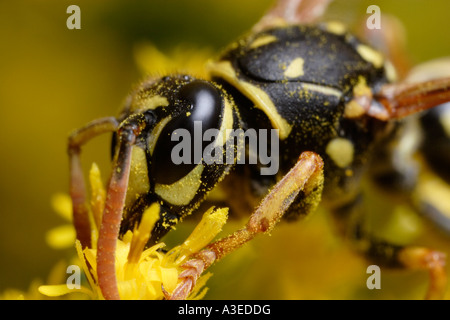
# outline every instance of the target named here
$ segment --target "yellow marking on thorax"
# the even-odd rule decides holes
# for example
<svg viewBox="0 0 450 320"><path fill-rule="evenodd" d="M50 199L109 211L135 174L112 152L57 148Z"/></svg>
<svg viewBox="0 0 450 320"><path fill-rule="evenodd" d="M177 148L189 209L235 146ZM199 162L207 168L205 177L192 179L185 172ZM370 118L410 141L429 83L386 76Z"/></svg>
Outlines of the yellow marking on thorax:
<svg viewBox="0 0 450 320"><path fill-rule="evenodd" d="M170 185L160 184L155 184L155 193L163 199L171 204L180 206L189 204L192 200L196 194L201 185L201 175L203 171L204 167L202 164L199 164L188 174L186 176Z"/></svg>
<svg viewBox="0 0 450 320"><path fill-rule="evenodd" d="M287 122L278 112L270 97L261 89L249 83L245 82L240 82L240 86L246 94L248 98L249 98L254 102L256 107L262 110L268 117L272 124L275 129L279 129L279 135L281 140L282 140L288 137L292 129L292 125Z"/></svg>
<svg viewBox="0 0 450 320"><path fill-rule="evenodd" d="M372 94L372 90L368 87L366 78L362 76L360 76L359 75L357 84L354 86L353 91L354 96L364 96L366 95L371 96Z"/></svg>
<svg viewBox="0 0 450 320"><path fill-rule="evenodd" d="M367 80L362 76L358 76L358 83L354 86L353 91L353 98L350 102L345 105L344 114L345 118L356 118L361 116L366 113L366 111L370 106L372 99L373 94L371 89L367 85Z"/></svg>
<svg viewBox="0 0 450 320"><path fill-rule="evenodd" d="M338 21L331 21L327 23L326 24L326 30L331 33L338 35L342 35L346 33L347 30L344 24Z"/></svg>
<svg viewBox="0 0 450 320"><path fill-rule="evenodd" d="M252 42L249 46L250 49L254 49L264 45L274 42L278 40L278 38L272 35L265 35L261 36L252 41Z"/></svg>
<svg viewBox="0 0 450 320"><path fill-rule="evenodd" d="M360 117L365 114L366 111L365 110L356 100L351 100L350 102L345 105L344 113L344 117L347 118L356 118Z"/></svg>
<svg viewBox="0 0 450 320"><path fill-rule="evenodd" d="M262 110L268 117L275 129L279 129L279 135L281 140L282 140L288 137L292 129L292 125L287 122L278 112L270 97L261 89L247 82L239 80L229 61L222 61L220 62L210 62L207 67L212 75L220 76L238 89L248 98L254 103L256 107Z"/></svg>
<svg viewBox="0 0 450 320"><path fill-rule="evenodd" d="M304 75L303 64L304 66L304 59L300 57L298 57L291 62L284 72L284 75L289 78L296 78L301 76Z"/></svg>
<svg viewBox="0 0 450 320"><path fill-rule="evenodd" d="M328 144L326 148L326 152L328 155L338 167L343 168L347 167L353 162L354 156L354 148L353 144L350 140L343 138L336 138L331 140Z"/></svg>
<svg viewBox="0 0 450 320"><path fill-rule="evenodd" d="M302 87L308 91L318 92L326 95L330 95L335 96L339 98L342 96L342 92L340 90L329 87L318 85L310 83L302 83Z"/></svg>
<svg viewBox="0 0 450 320"><path fill-rule="evenodd" d="M370 63L372 63L376 68L380 68L383 66L384 62L384 58L382 54L374 49L368 46L363 44L359 44L356 49L363 59Z"/></svg>

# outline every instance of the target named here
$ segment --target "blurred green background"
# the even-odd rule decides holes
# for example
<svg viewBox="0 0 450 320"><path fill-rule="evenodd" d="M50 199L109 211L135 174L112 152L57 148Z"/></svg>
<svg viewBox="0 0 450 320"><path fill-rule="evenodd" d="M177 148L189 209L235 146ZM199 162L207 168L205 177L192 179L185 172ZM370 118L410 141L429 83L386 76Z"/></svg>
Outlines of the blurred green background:
<svg viewBox="0 0 450 320"><path fill-rule="evenodd" d="M143 76L136 63L134 56L135 45L148 40L164 52L184 43L197 49L207 47L217 51L251 27L267 9L272 1L266 0L179 0L175 1L159 0L136 1L124 0L96 1L66 1L60 0L32 1L0 1L0 182L0 291L12 287L25 290L33 278L45 279L51 268L59 259L73 256L73 249L58 251L50 249L45 242L45 232L65 222L53 212L49 203L53 194L68 191L68 168L66 152L66 140L70 131L96 118L109 115L116 115L126 94ZM366 9L370 4L377 4L383 12L396 15L403 23L407 31L407 48L413 61L417 63L450 54L448 13L450 9L449 0L379 0L375 1L339 0L331 5L328 16L352 24L367 16ZM217 277L238 277L227 285L213 278L211 284L225 287L223 292L210 293L209 298L256 298L297 297L294 286L282 293L273 290L272 295L264 293L265 281L270 282L269 272L249 281L244 290L246 275L254 272L258 259L250 254L252 258L242 264L238 263L226 270L217 270ZM105 175L108 171L109 138L101 137L85 148L83 162L86 168L94 159L103 169ZM75 4L81 8L81 30L68 30L66 26L67 6ZM335 259L327 260L325 252L314 264L308 259L296 258L301 263L310 263L310 270L320 263L323 267ZM280 234L275 232L271 238L259 240L254 246L266 249L266 245ZM300 243L306 251L318 252L309 244ZM308 241L320 240L322 233L314 233ZM237 285L243 287L233 295L226 294ZM289 226L295 234L308 228ZM279 237L279 245L293 240ZM352 254L345 251L345 258ZM355 265L361 262L355 257ZM329 235L322 235L330 241Z"/></svg>

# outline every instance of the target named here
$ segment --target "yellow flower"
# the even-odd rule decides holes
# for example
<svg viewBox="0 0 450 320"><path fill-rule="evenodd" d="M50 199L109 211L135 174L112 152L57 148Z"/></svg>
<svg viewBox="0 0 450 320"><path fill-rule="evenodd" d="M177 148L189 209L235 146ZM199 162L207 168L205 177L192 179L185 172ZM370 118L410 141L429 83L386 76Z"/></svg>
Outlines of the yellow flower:
<svg viewBox="0 0 450 320"><path fill-rule="evenodd" d="M164 298L164 290L170 294L177 286L179 281L178 275L183 271L182 265L194 254L210 243L215 236L220 232L227 219L228 208L210 208L204 215L200 222L188 238L180 245L173 248L166 253L161 249L165 247L165 243L159 243L149 248L144 249L152 230L159 217L159 204L155 203L150 206L143 214L140 224L132 231L128 231L122 238L117 240L116 257L115 265L119 292L121 299L135 299L152 300ZM56 285L45 285L39 287L39 292L45 295L54 297L76 292L83 293L93 299L104 299L98 285L96 257L97 251L96 246L99 224L105 201L105 194L98 167L94 163L90 172L90 179L92 192L90 210L93 243L91 248L82 249L80 243L76 240L76 248L80 265L83 270L89 286L81 286L75 289L66 284ZM211 273L201 276L189 298L194 299L201 299L206 292L205 284ZM67 198L59 197L55 203L60 213L67 210ZM50 242L56 247L61 246L69 239L59 236L54 236Z"/></svg>
<svg viewBox="0 0 450 320"><path fill-rule="evenodd" d="M71 223L72 219L72 209L71 200L69 196L61 193L53 196L51 202L53 208L57 214L70 223L65 224L54 228L48 231L45 237L47 243L51 248L56 249L65 249L73 246L76 238L76 233L74 228Z"/></svg>
<svg viewBox="0 0 450 320"><path fill-rule="evenodd" d="M30 285L28 291L24 291L16 289L7 289L0 294L0 300L38 300L42 298L37 289L40 285L41 282L38 280L34 280Z"/></svg>
<svg viewBox="0 0 450 320"><path fill-rule="evenodd" d="M26 290L20 290L13 288L9 288L0 293L0 300L44 300L49 299L49 297L40 293L38 289L42 285L44 281L38 278L33 280ZM67 264L65 261L61 260L54 265L50 271L45 282L49 283L60 283L63 279L65 272L67 268ZM77 295L72 295L71 298L77 298Z"/></svg>
<svg viewBox="0 0 450 320"><path fill-rule="evenodd" d="M188 73L201 78L208 78L208 74L205 68L207 60L213 56L213 50L206 48L194 48L188 45L181 45L174 48L169 53L163 53L151 43L145 42L136 45L134 52L135 60L139 68L146 74L159 74L163 75L173 73Z"/></svg>

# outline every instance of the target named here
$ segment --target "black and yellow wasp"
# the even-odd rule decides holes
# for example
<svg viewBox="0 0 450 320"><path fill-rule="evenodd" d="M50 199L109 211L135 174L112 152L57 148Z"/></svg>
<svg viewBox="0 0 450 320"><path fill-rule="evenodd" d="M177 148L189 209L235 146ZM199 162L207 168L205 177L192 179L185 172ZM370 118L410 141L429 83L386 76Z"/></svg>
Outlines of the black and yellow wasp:
<svg viewBox="0 0 450 320"><path fill-rule="evenodd" d="M291 220L310 214L321 203L334 214L343 230L365 255L381 265L428 270L431 275L427 298L442 297L446 283L444 255L430 248L397 246L377 238L360 226L364 216L364 195L361 191L361 178L368 175L377 183L407 198L415 187L416 179L394 142L404 133L404 120L417 113L450 101L450 78L444 77L416 82L396 80L395 57L383 54L350 33L337 22L317 23L329 1L310 1L280 0L249 33L227 47L217 59L208 65L210 79L199 79L185 74L175 74L147 79L129 97L119 116L99 119L74 132L69 139L71 190L77 236L83 246L90 246L90 236L86 209L84 184L79 154L81 145L100 134L113 132L113 168L109 183L107 199L98 241L98 281L105 299L119 299L114 266L116 239L135 226L148 206L156 201L161 204L160 219L153 230L150 244L158 241L173 225L194 212L212 189L220 186L231 194L229 206L232 210L244 207L255 208L246 225L231 235L213 243L191 258L197 267L185 278L180 280L180 290L176 290L168 298L178 299L185 298L201 273L213 263L261 233L269 232L282 217ZM262 162L238 164L236 154L233 162L208 163L201 158L191 163L174 164L170 155L175 145L171 134L181 127L194 135L196 121L202 123L202 130L215 129L222 133L222 144L235 137L227 136L227 130L276 129L279 153L275 155L279 167L275 174L261 175ZM441 109L427 112L422 121L428 141L421 150L434 167L448 174L449 152L449 137L440 121ZM440 146L432 147L434 141Z"/></svg>

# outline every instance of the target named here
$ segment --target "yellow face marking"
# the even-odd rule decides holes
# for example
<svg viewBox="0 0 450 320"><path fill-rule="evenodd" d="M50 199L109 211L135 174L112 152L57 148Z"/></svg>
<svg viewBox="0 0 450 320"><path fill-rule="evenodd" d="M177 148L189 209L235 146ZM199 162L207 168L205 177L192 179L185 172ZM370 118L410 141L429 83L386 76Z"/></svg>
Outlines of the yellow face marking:
<svg viewBox="0 0 450 320"><path fill-rule="evenodd" d="M163 97L159 95L155 95L157 96L153 96L146 98L141 98L132 105L131 111L146 110L153 110L159 107L165 107L169 105L169 103L166 97Z"/></svg>
<svg viewBox="0 0 450 320"><path fill-rule="evenodd" d="M249 48L252 49L257 48L261 46L266 45L270 43L274 42L278 40L277 37L276 37L272 35L264 35L257 38L250 44Z"/></svg>
<svg viewBox="0 0 450 320"><path fill-rule="evenodd" d="M165 200L171 204L180 206L189 204L189 202L193 199L201 185L201 180L200 180L204 167L202 164L199 164L188 174L186 176L170 185L158 184L155 185L155 193Z"/></svg>
<svg viewBox="0 0 450 320"><path fill-rule="evenodd" d="M125 207L131 205L140 195L148 193L150 186L148 175L147 161L146 157L145 152L142 148L135 146L132 147L130 178L129 179L128 186L125 203Z"/></svg>
<svg viewBox="0 0 450 320"><path fill-rule="evenodd" d="M226 142L231 133L231 131L226 129L233 129L233 107L230 101L226 98L225 97L224 113L219 135L219 136L216 140L215 146L218 146L219 141L219 137L222 137L221 146L225 145Z"/></svg>
<svg viewBox="0 0 450 320"><path fill-rule="evenodd" d="M439 120L448 138L450 138L450 110L446 109L445 112L441 113Z"/></svg>
<svg viewBox="0 0 450 320"><path fill-rule="evenodd" d="M171 119L171 116L168 116L157 123L157 124L153 129L151 133L148 137L147 143L148 141L148 146L150 154L151 156L153 153L153 151L159 136L162 130L165 126Z"/></svg>
<svg viewBox="0 0 450 320"><path fill-rule="evenodd" d="M363 59L370 63L372 63L376 68L380 68L382 67L384 63L384 59L383 55L379 52L368 46L363 44L359 44L356 49Z"/></svg>
<svg viewBox="0 0 450 320"><path fill-rule="evenodd" d="M300 57L298 57L291 62L284 72L284 75L289 78L296 78L301 76L304 75L303 64L304 66L304 59Z"/></svg>
<svg viewBox="0 0 450 320"><path fill-rule="evenodd" d="M343 138L335 138L329 142L326 148L326 152L336 165L341 168L344 168L348 166L353 162L354 156L354 147L352 142L347 139Z"/></svg>
<svg viewBox="0 0 450 320"><path fill-rule="evenodd" d="M346 33L346 28L344 24L338 21L331 21L326 24L326 30L331 33L338 35L342 35Z"/></svg>
<svg viewBox="0 0 450 320"><path fill-rule="evenodd" d="M281 117L267 93L255 86L251 84L238 79L235 72L232 67L230 62L226 61L220 62L211 62L206 66L210 71L211 75L219 76L229 82L242 92L242 93L254 103L256 107L262 110L268 117L275 129L279 129L279 136L281 140L285 139L289 134L292 129L292 126L285 119Z"/></svg>

